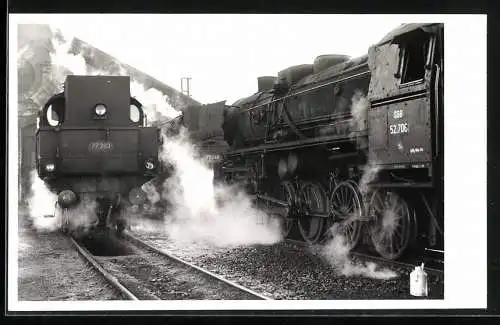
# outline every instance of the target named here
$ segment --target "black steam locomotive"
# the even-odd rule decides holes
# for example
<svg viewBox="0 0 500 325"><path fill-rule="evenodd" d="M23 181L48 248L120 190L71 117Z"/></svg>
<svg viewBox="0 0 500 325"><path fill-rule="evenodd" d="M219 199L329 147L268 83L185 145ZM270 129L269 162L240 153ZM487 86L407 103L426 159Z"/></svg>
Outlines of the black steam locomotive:
<svg viewBox="0 0 500 325"><path fill-rule="evenodd" d="M39 177L58 195L56 206L64 212L63 229L67 229L72 217L71 210L81 203L87 206L95 206L96 226L106 229L113 227L120 233L124 230L126 223L121 213L126 205L141 203L144 198L139 188L142 184L155 177L161 168L158 159L160 140L159 128L146 126L146 117L140 102L130 96L130 78L122 76L81 76L69 75L65 82L64 91L51 97L39 112L36 136L36 166Z"/></svg>
<svg viewBox="0 0 500 325"><path fill-rule="evenodd" d="M443 251L443 91L444 59L443 24L404 24L389 33L378 43L370 47L367 55L352 59L343 55L318 56L313 64L293 66L278 73L278 77L262 77L258 79L259 92L225 107L220 119L225 139L231 149L217 153L223 156L216 173L225 182L242 184L255 199L258 205L282 220L285 235L290 237L294 233L311 243L323 242L336 235L342 235L351 250L363 242L387 259L397 259L410 247ZM207 107L193 107L177 120L181 121L196 114L190 111L204 111ZM208 122L201 119L195 123L194 129L200 128Z"/></svg>
<svg viewBox="0 0 500 325"><path fill-rule="evenodd" d="M367 55L353 59L340 55L319 56L312 65L294 66L278 73L278 78L259 78L260 91L252 96L238 101L228 108L224 126L226 139L233 149L226 153L222 171L228 181L244 181L260 203L284 220L286 235L296 225L304 240L315 243L330 238L333 224L337 235L342 234L351 250L365 238L366 243L371 242L378 253L387 259L397 259L409 247L442 248L443 240L443 79L444 64L442 24L406 24L392 31L377 44L371 47Z"/></svg>

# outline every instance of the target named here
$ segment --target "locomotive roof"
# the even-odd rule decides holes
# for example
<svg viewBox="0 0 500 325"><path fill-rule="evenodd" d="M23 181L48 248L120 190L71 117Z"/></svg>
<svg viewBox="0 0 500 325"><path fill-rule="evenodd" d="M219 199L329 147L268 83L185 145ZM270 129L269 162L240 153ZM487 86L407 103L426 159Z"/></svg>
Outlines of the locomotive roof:
<svg viewBox="0 0 500 325"><path fill-rule="evenodd" d="M301 79L297 82L291 85L289 93L293 93L296 89L319 83L326 80L330 78L338 75L354 67L364 65L368 59L368 55L364 55L360 57L354 58L336 65L331 66L317 73L308 75ZM259 100L264 100L272 96L271 91L266 91L264 92L257 92L250 96L240 99L233 103L233 106L239 106Z"/></svg>
<svg viewBox="0 0 500 325"><path fill-rule="evenodd" d="M292 85L292 89L323 81L330 78L335 76L350 69L354 67L363 65L363 64L367 63L368 55L364 55L360 57L354 58L349 60L329 67L315 74L311 74L303 78L294 84Z"/></svg>
<svg viewBox="0 0 500 325"><path fill-rule="evenodd" d="M376 45L380 45L386 43L403 34L404 34L417 30L417 29L421 29L425 31L435 28L440 25L442 24L440 23L405 23L407 24L402 24L385 35Z"/></svg>
<svg viewBox="0 0 500 325"><path fill-rule="evenodd" d="M289 93L293 93L296 89L319 83L342 73L357 66L361 66L367 64L368 58L368 53L360 57L354 58L349 60L329 67L317 73L308 75L291 85ZM419 29L426 31L432 30L438 27L441 23L410 23L408 24L403 24L386 34L375 46L386 43L403 34ZM239 106L258 101L263 101L272 96L271 91L266 91L264 92L257 92L247 97L240 99L233 103L233 106Z"/></svg>

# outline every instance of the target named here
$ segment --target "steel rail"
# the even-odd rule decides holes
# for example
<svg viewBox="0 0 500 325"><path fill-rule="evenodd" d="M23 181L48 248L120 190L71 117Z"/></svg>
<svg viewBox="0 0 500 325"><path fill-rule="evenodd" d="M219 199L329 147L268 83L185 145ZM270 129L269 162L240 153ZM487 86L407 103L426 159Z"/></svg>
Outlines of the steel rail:
<svg viewBox="0 0 500 325"><path fill-rule="evenodd" d="M232 287L239 289L239 290L256 297L262 300L272 300L271 298L267 297L233 282L222 277L216 274L204 269L197 266L189 262L185 261L169 252L156 248L151 245L132 235L127 233L123 236L135 244L162 256L175 261L196 270L201 273L209 276L219 281L223 282Z"/></svg>
<svg viewBox="0 0 500 325"><path fill-rule="evenodd" d="M412 270L414 269L416 265L406 262L401 261L384 259L383 257L376 256L364 253L358 252L351 252L352 255L365 259L369 259L383 263L391 264L407 268ZM437 269L432 267L424 266L424 271L428 272L426 273L431 273L435 275L442 276L444 275L444 270Z"/></svg>
<svg viewBox="0 0 500 325"><path fill-rule="evenodd" d="M382 263L394 265L407 268L412 270L416 267L414 264L407 262L395 260L389 260L382 257L354 251L351 251L350 254L356 257L367 260L371 260L376 261ZM284 243L293 245L300 248L296 249L301 249L311 246L307 242L299 240L293 239L285 239ZM439 269L431 267L425 266L424 269L426 272L431 273L438 276L444 276L444 270Z"/></svg>
<svg viewBox="0 0 500 325"><path fill-rule="evenodd" d="M69 236L70 241L77 250L81 256L95 268L112 286L124 296L131 300L140 300L136 296L129 291L124 285L120 283L118 279L105 270L97 261L88 250L81 246L73 237Z"/></svg>

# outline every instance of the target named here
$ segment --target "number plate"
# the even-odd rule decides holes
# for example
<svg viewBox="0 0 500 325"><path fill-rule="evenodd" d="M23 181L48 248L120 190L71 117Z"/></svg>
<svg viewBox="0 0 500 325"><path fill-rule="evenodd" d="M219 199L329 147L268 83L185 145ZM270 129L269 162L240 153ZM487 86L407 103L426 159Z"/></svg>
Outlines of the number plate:
<svg viewBox="0 0 500 325"><path fill-rule="evenodd" d="M97 153L108 152L113 150L113 145L111 142L105 141L95 141L97 142L93 142L89 143L88 147L88 151L90 152Z"/></svg>
<svg viewBox="0 0 500 325"><path fill-rule="evenodd" d="M408 123L397 123L395 124L389 125L390 134L401 134L408 133L409 131Z"/></svg>

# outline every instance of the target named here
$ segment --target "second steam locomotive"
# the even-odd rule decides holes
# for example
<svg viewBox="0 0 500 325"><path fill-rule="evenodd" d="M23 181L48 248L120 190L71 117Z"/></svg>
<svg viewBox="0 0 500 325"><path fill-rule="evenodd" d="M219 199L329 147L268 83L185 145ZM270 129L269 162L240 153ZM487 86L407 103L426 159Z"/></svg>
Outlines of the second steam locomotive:
<svg viewBox="0 0 500 325"><path fill-rule="evenodd" d="M342 55L326 55L317 57L314 63L294 66L279 72L277 77L262 77L258 79L258 93L217 110L207 106L188 108L173 126L181 124L197 133L210 121L201 116L219 115L224 138L231 149L218 152L223 157L215 171L220 181L242 184L260 207L282 220L285 237L295 233L310 243L324 242L333 236L342 235L351 250L363 242L374 248L384 258L397 259L409 248L430 249L442 252L444 227L443 216L443 79L444 73L443 24L403 24L388 34L362 57L352 59ZM210 142L200 139L201 147Z"/></svg>

